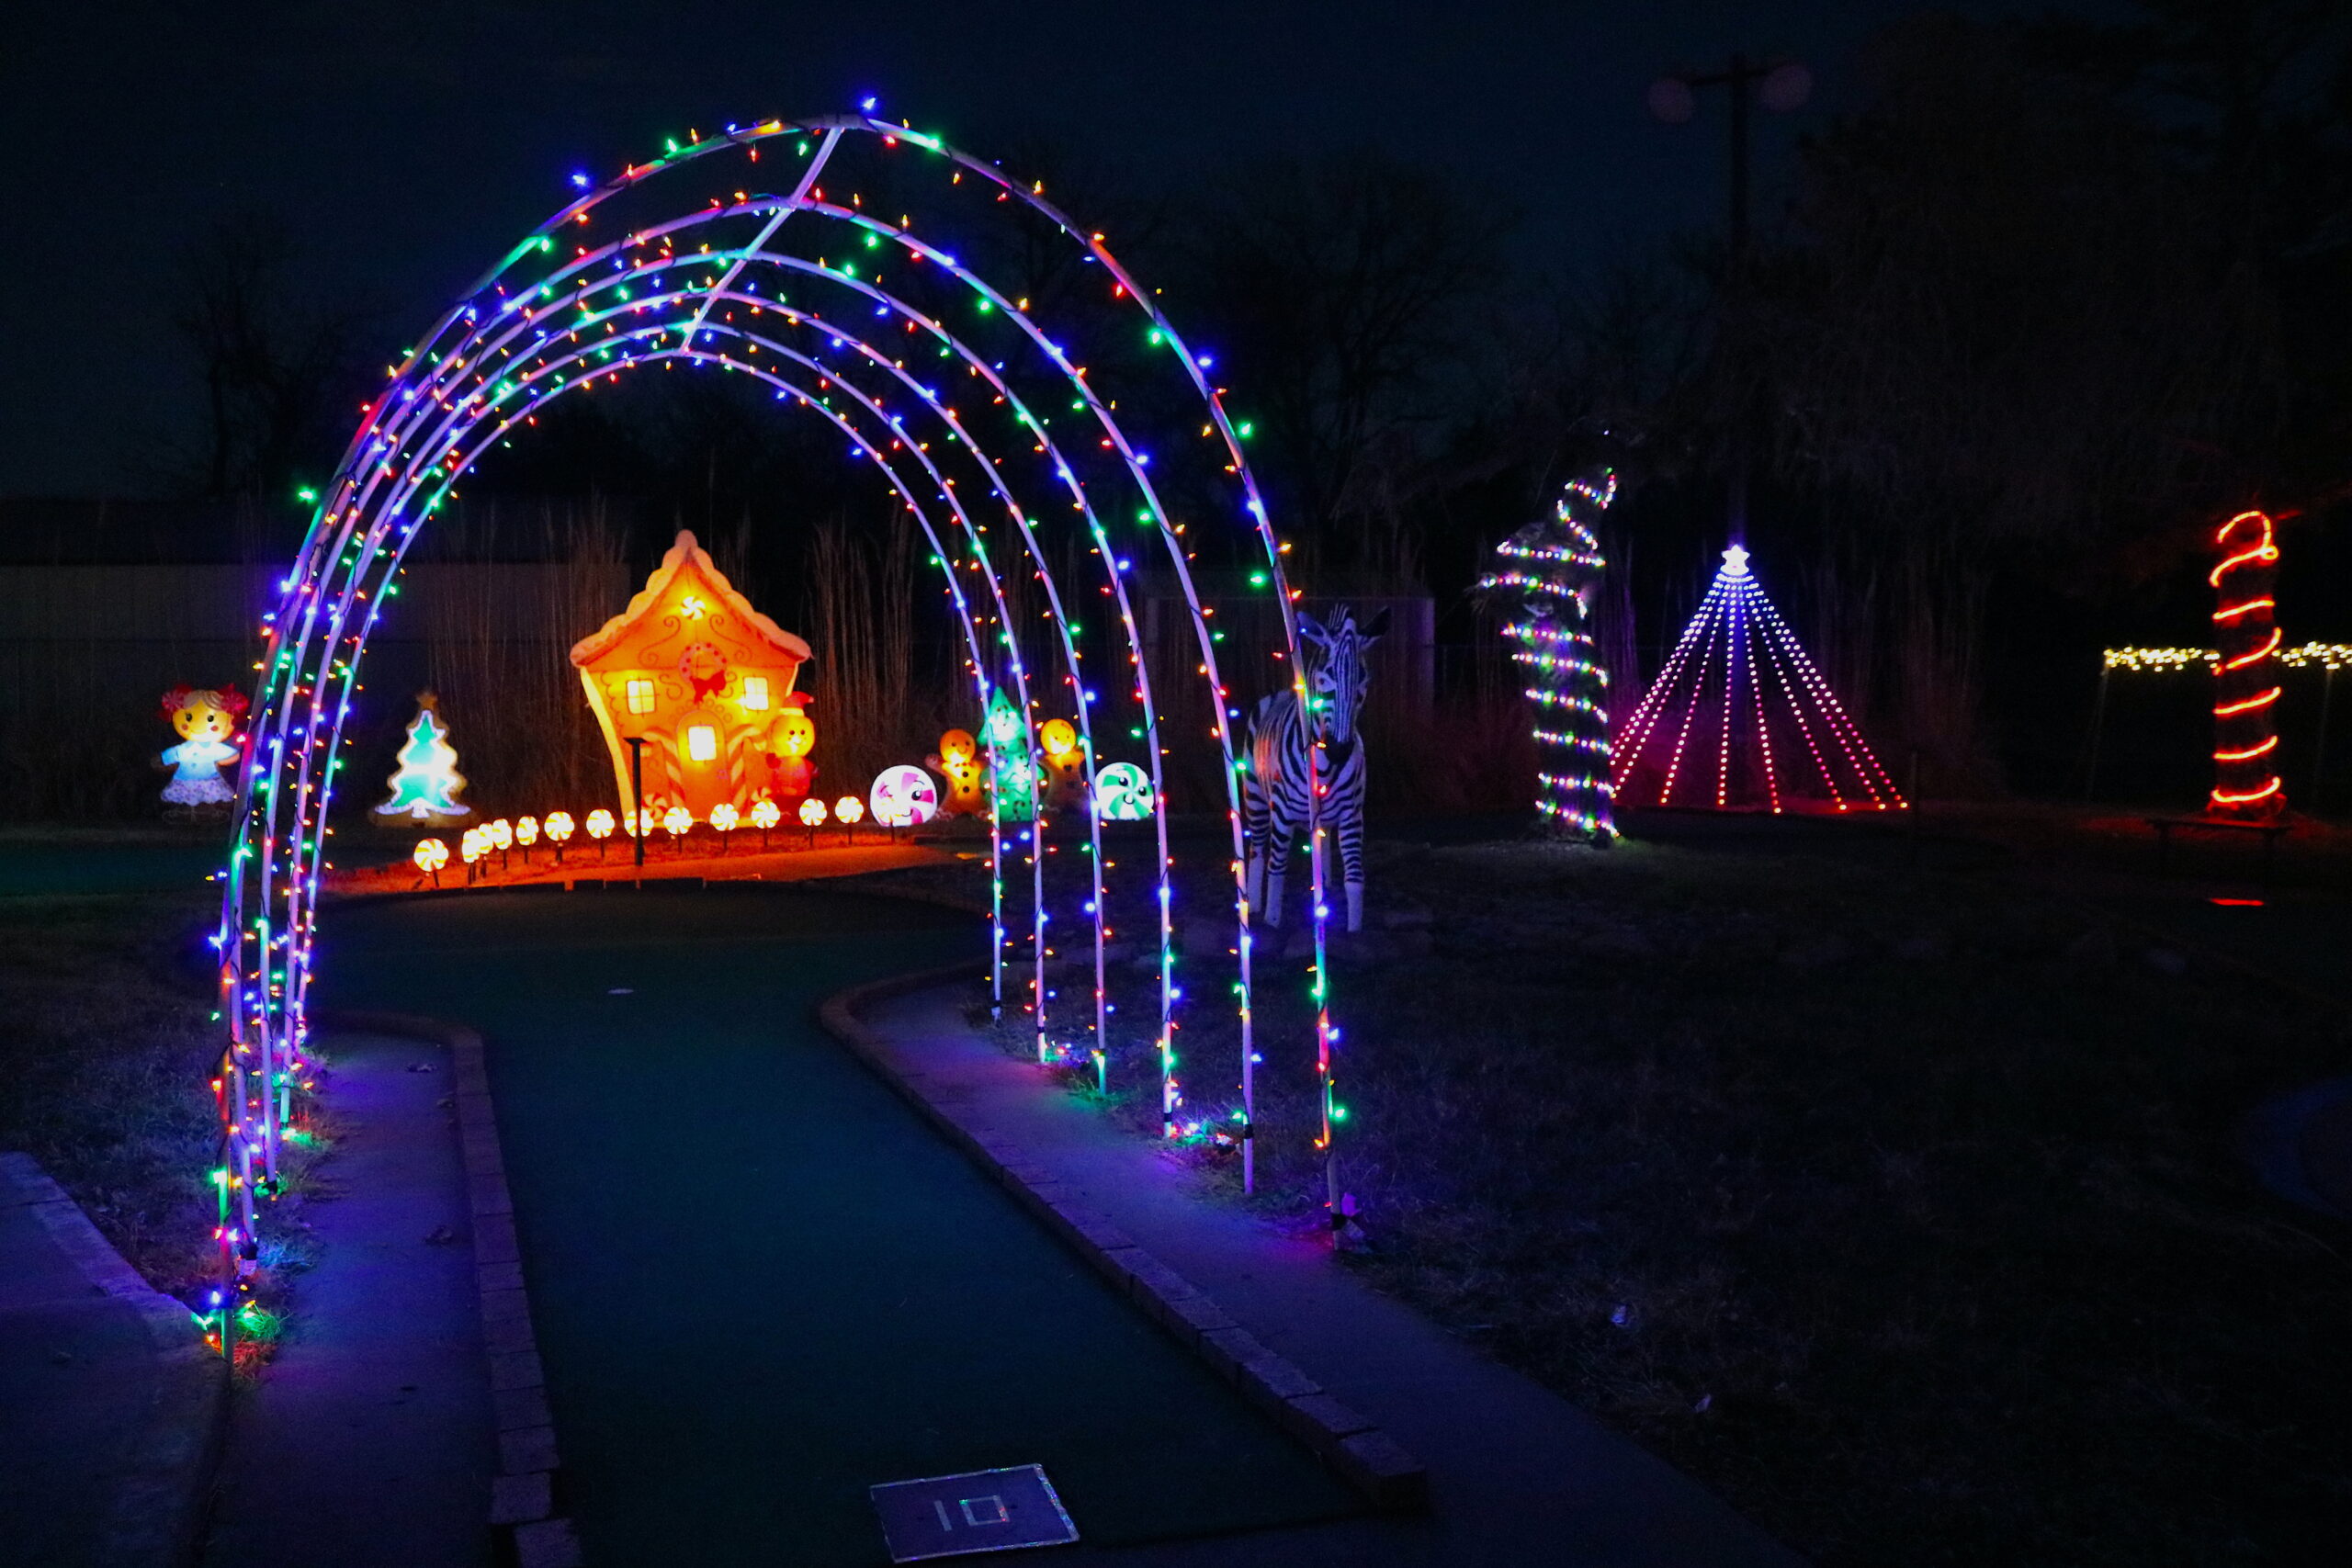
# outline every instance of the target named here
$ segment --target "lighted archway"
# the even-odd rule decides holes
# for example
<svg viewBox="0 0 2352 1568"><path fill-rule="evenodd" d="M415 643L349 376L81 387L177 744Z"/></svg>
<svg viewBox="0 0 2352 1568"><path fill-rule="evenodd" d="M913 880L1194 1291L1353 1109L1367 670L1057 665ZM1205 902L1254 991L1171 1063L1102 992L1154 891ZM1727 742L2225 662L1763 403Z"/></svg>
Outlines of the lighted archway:
<svg viewBox="0 0 2352 1568"><path fill-rule="evenodd" d="M1254 1179L1255 1063L1251 912L1245 893L1234 705L1192 567L1213 527L1281 608L1270 673L1305 697L1293 602L1272 520L1209 368L1106 246L1028 186L927 134L862 114L743 126L684 142L576 197L486 273L394 367L327 486L270 623L216 942L228 1033L220 1092L226 1134L220 1241L231 1268L253 1251L255 1199L272 1191L302 1063L326 822L361 659L415 535L488 447L531 425L543 404L655 365L756 376L786 406L827 420L912 514L939 569L978 701L1009 691L1031 756L1046 701L1032 676L1066 688L1088 770L1105 760L1082 637L1046 534L1067 518L1109 602L1138 721L1129 728L1157 796L1152 895L1159 928L1159 1054L1163 1126L1172 1131L1180 1091L1166 778L1170 744L1127 577L1154 545L1190 615L1225 801L1233 880L1244 1182ZM1328 1189L1337 1224L1334 1043L1326 962L1326 845L1319 823L1309 822L1313 958L1308 972ZM1043 1055L1052 1025L1044 822L1034 810L1021 839L1030 875L1028 1009ZM1083 811L1094 964L1091 1028L1099 1049L1106 1032L1106 866L1098 821ZM1002 826L991 822L991 990L1002 1003L1006 953ZM1009 574L1026 570L1043 592L1046 659L1023 654L1040 628L1017 623ZM1003 275L1042 255L1071 265L1049 306ZM972 262L917 233L916 211L946 223L1001 255ZM1147 430L1170 442L1157 453L1136 440Z"/></svg>

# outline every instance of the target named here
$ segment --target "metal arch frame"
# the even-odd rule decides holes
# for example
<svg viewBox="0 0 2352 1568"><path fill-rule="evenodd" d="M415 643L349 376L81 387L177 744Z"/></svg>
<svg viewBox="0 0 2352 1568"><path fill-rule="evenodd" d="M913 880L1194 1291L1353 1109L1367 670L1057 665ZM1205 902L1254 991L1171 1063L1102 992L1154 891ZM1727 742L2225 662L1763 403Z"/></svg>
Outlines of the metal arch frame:
<svg viewBox="0 0 2352 1568"><path fill-rule="evenodd" d="M348 708L356 664L385 598L398 591L392 581L407 544L469 460L444 459L451 442L439 442L432 457L404 448L418 424L432 424L432 404L469 432L490 419L480 390L466 390L458 376L472 358L478 387L489 383L489 355L523 332L534 333L533 352L543 355L548 345L619 312L566 324L540 321L557 309L533 310L526 299L507 299L485 322L483 288L504 288L495 281L528 252L551 250L551 234L607 197L688 157L765 137L790 133L823 135L823 152L803 171L801 187L789 198L766 197L747 206L770 213L770 221L750 246L676 259L693 266L715 262L727 265L729 284L755 262L790 266L799 261L763 249L786 217L804 209L887 234L922 259L942 262L967 288L993 304L1003 299L976 276L900 230L808 196L818 172L845 132L861 131L928 147L1000 187L1000 200L1013 197L1071 235L1078 231L1034 188L1026 192L989 166L928 139L865 116L792 123L777 121L645 166L567 208L509 254L465 299L450 310L398 371L385 395L371 402L314 521L300 563L284 586L286 595L273 623L265 671L265 704L257 705L254 738L241 781L240 839L232 850L220 928L214 940L222 952L223 1010L231 1021L232 1042L226 1062L223 1100L247 1205L246 1236L250 1236L251 1156L257 1146L273 1179L276 1147L288 1098L285 1077L299 1061L303 998L310 973L307 951L316 925L315 903L341 728ZM1250 1038L1250 906L1241 893L1239 821L1234 768L1227 691L1216 671L1213 641L1185 561L1182 525L1172 524L1144 470L1149 458L1137 451L1085 379L1085 375L1019 310L1008 306L1004 311L1069 384L1103 430L1141 494L1184 592L1203 655L1203 671L1215 694L1213 730L1223 751L1235 854L1245 1097L1254 1049ZM1293 603L1265 508L1217 394L1202 375L1200 364L1095 234L1084 241L1091 260L1101 261L1118 282L1117 296L1131 299L1183 360L1188 378L1205 401L1265 554L1283 630L1294 690L1306 702ZM1148 687L1148 670L1121 577L1120 562L1075 472L1033 414L1012 399L1010 388L956 334L884 290L861 289L923 326L993 384L1035 438L1085 516L1129 637L1130 652L1149 723L1155 790L1160 789L1160 747ZM1068 660L1081 721L1087 716L1087 691L1061 606L1054 573L1038 550L1025 514L994 473L997 465L937 395L901 376L978 460L1019 527L1046 590ZM1324 956L1324 845L1320 823L1310 820L1310 850L1314 878L1317 1055L1323 1090L1324 1129L1319 1144L1329 1155L1332 1092L1330 1022ZM902 500L922 519L949 581L975 655L976 678L985 682L977 630L927 515L879 450L859 437L855 443L884 468ZM708 296L682 333L682 346L641 357L710 359L732 366L729 355L705 355L694 348L712 307L722 298L741 298L724 286L701 290ZM1017 637L1001 605L1001 586L980 548L976 564L990 578L1023 696L1024 729L1032 718ZM684 220L631 235L629 248L639 248L653 236L739 210L715 206ZM1091 847L1096 889L1098 1027L1103 995L1098 947L1103 913L1100 887L1102 866L1099 847ZM582 275L622 248L616 243L563 265L557 276ZM1163 947L1166 953L1169 893L1164 821L1159 868ZM605 284L641 275L642 267L615 262L616 276L587 283L569 298L582 298ZM1163 972L1162 1066L1170 1066L1168 1040L1173 989ZM953 484L924 458L922 465L967 525L969 520L953 500ZM496 344L484 346L483 334L517 313L524 320ZM855 282L847 271L798 265L837 285ZM413 514L403 513L429 484L428 474L439 479L432 501ZM795 354L795 361L851 391L827 367ZM569 366L611 345L607 338L561 360ZM434 352L461 321L466 327L447 355ZM860 400L888 430L900 427L861 396ZM1040 976L1035 1001L1042 1020L1046 998ZM296 722L296 709L303 697L309 697L307 720ZM821 400L795 390L804 406L821 407ZM663 321L650 330L663 336L679 329ZM879 364L888 361L861 340L861 349ZM340 688L330 722L328 686ZM792 309L786 302L757 300L761 308ZM581 383L563 378L548 398ZM293 784L291 807L281 797L280 786ZM249 885L245 861L260 856ZM254 1096L250 1078L257 1072L261 1094ZM1032 832L1033 863L1043 852ZM286 749L290 741L299 747L289 764ZM429 406L408 411L422 394ZM767 347L785 355L782 345L762 339ZM512 427L511 415L491 438ZM319 731L332 731L322 751ZM277 875L280 852L285 856L284 876ZM1336 1175L1331 1181L1336 1220ZM1094 758L1090 732L1086 755ZM605 370L593 368L584 382ZM375 575L377 561L390 562ZM1035 954L1042 965L1042 941Z"/></svg>

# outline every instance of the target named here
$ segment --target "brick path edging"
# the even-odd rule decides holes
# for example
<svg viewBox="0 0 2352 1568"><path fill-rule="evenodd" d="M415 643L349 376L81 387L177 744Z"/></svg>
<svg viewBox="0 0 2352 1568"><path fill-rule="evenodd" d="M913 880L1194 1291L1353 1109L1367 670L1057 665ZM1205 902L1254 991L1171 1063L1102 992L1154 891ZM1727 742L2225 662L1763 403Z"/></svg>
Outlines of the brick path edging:
<svg viewBox="0 0 2352 1568"><path fill-rule="evenodd" d="M496 1531L509 1531L518 1568L581 1568L582 1557L571 1521L557 1512L560 1462L528 1304L480 1033L470 1028L403 1013L347 1012L313 1014L314 1029L419 1038L447 1045L453 1055L455 1100L469 1201L482 1331L490 1371L501 1471L493 1482L488 1524Z"/></svg>
<svg viewBox="0 0 2352 1568"><path fill-rule="evenodd" d="M1272 1350L1212 1300L1100 1213L1083 1204L1018 1145L985 1126L970 1125L928 1092L922 1075L903 1070L890 1059L883 1038L856 1016L862 1007L883 998L968 979L979 967L967 964L900 976L852 987L824 999L818 1011L823 1026L1175 1339L1194 1352L1381 1510L1404 1511L1427 1506L1427 1476L1420 1462L1374 1424L1322 1390L1305 1371Z"/></svg>

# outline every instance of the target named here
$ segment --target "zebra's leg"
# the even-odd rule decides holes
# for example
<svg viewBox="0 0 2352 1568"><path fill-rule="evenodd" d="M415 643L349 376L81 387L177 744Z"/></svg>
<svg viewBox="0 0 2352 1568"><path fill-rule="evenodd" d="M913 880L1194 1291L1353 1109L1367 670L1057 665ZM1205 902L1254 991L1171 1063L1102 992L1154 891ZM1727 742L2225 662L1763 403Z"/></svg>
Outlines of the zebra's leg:
<svg viewBox="0 0 2352 1568"><path fill-rule="evenodd" d="M1253 913L1260 908L1265 876L1268 811L1263 791L1253 767L1242 776L1241 790L1245 839L1245 897Z"/></svg>
<svg viewBox="0 0 2352 1568"><path fill-rule="evenodd" d="M1351 933L1362 931L1364 876L1363 848L1363 829L1361 794L1339 826L1338 835L1346 899L1347 931Z"/></svg>
<svg viewBox="0 0 2352 1568"><path fill-rule="evenodd" d="M1267 926L1277 928L1282 925L1283 892L1287 868L1292 852L1295 825L1284 818L1278 804L1271 808L1264 862L1265 873L1265 894L1264 917Z"/></svg>

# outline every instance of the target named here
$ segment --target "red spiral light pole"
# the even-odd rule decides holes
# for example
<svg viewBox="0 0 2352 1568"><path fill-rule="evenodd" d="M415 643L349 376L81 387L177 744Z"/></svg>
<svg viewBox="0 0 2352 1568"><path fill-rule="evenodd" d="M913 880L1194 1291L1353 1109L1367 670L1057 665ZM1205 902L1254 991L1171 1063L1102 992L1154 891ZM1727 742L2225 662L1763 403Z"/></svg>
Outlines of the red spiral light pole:
<svg viewBox="0 0 2352 1568"><path fill-rule="evenodd" d="M2278 766L2278 706L2282 693L2278 655L2282 636L2276 623L2275 580L2278 557L2271 517L2249 509L2221 525L2214 539L2219 560L2208 579L2216 591L2215 782L2208 806L2209 815L2245 820L2267 820L2283 815L2287 804Z"/></svg>

